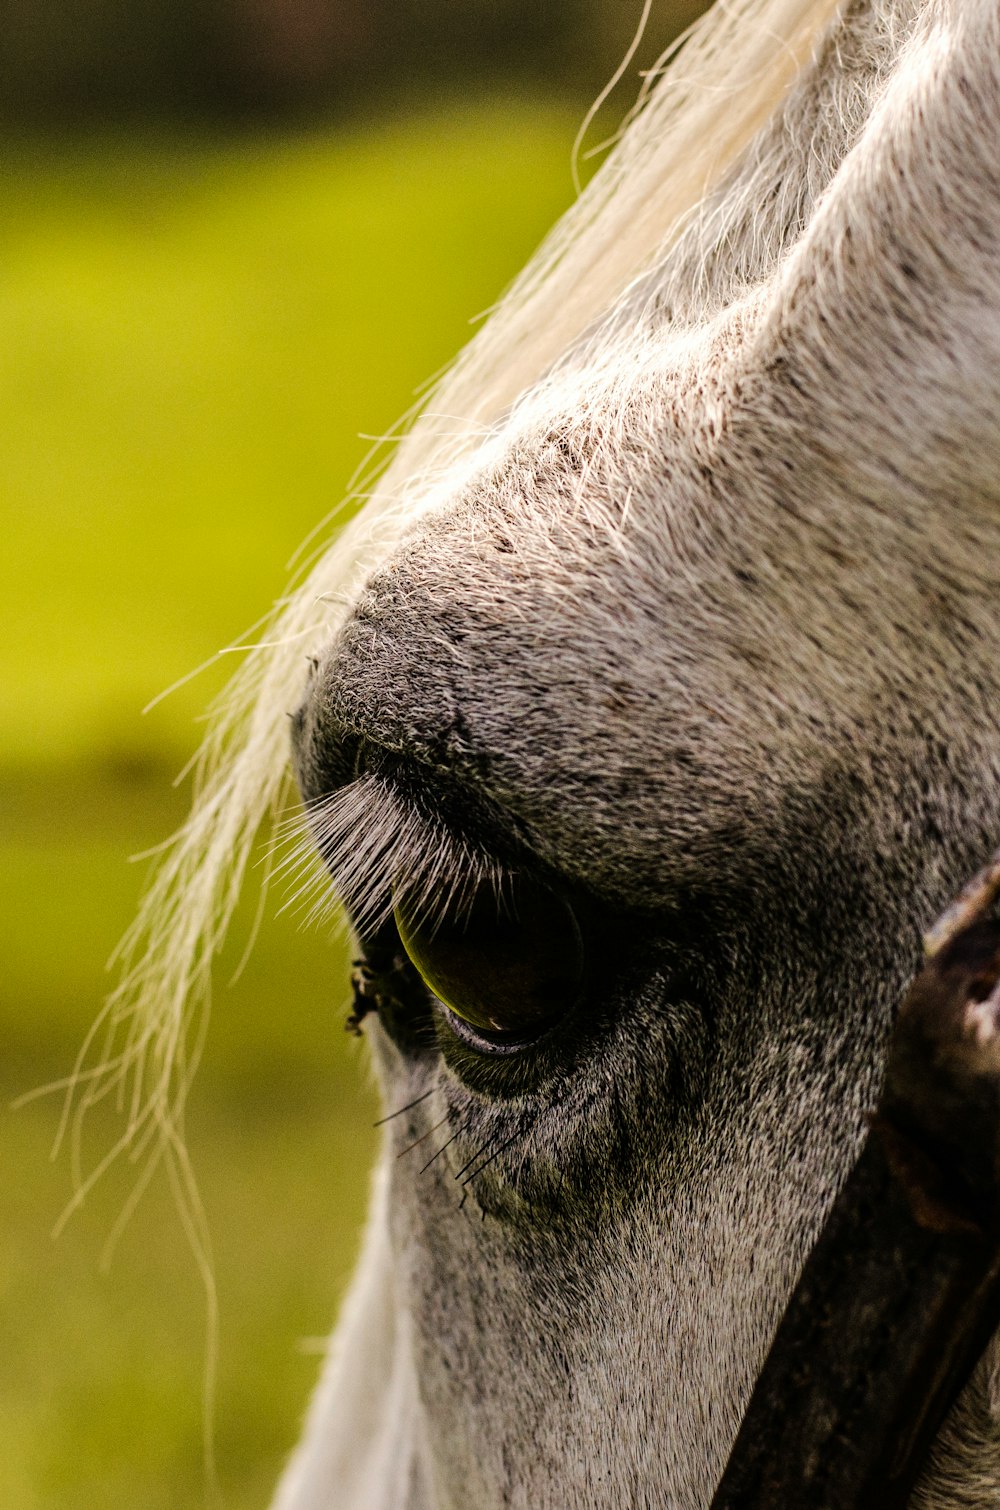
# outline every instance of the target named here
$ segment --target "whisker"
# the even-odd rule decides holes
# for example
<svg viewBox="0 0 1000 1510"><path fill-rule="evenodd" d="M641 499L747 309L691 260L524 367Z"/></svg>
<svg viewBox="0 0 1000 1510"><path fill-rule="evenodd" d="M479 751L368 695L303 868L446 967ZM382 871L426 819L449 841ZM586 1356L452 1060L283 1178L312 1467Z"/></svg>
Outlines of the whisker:
<svg viewBox="0 0 1000 1510"><path fill-rule="evenodd" d="M468 1129L470 1123L467 1121L446 1141L418 1172L418 1176L424 1174L431 1166L445 1151L460 1136Z"/></svg>
<svg viewBox="0 0 1000 1510"><path fill-rule="evenodd" d="M483 1154L495 1145L496 1139L501 1135L497 1132L483 1144L480 1145L468 1161L455 1173L455 1179L460 1180L467 1170L478 1161Z"/></svg>
<svg viewBox="0 0 1000 1510"><path fill-rule="evenodd" d="M415 1107L433 1094L436 1087L432 1087L421 1095L389 1114L379 1119L373 1124L373 1128L378 1128Z"/></svg>
<svg viewBox="0 0 1000 1510"><path fill-rule="evenodd" d="M397 1160L402 1158L406 1154L411 1151L422 1143L448 1121L448 1113L435 1124L419 1137L409 1144L396 1155Z"/></svg>
<svg viewBox="0 0 1000 1510"><path fill-rule="evenodd" d="M466 1175L464 1179L459 1178L487 1150L481 1149L464 1167L455 1177L464 1186L468 1185L472 1180L482 1173L513 1143L519 1138L527 1135L520 1126L515 1132L497 1147L483 1163Z"/></svg>

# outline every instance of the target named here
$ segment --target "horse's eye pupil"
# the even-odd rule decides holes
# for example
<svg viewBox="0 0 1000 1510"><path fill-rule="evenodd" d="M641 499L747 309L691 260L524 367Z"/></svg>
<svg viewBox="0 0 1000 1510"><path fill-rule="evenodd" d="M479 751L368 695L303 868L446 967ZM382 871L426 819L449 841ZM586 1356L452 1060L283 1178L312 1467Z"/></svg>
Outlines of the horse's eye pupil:
<svg viewBox="0 0 1000 1510"><path fill-rule="evenodd" d="M577 1002L583 984L583 950L579 926L568 903L552 891L516 874L504 887L499 899L491 887L483 884L469 905L456 906L439 919L424 921L397 898L395 910L396 923L404 949L430 990L450 1011L481 1032L524 1041L538 1036Z"/></svg>

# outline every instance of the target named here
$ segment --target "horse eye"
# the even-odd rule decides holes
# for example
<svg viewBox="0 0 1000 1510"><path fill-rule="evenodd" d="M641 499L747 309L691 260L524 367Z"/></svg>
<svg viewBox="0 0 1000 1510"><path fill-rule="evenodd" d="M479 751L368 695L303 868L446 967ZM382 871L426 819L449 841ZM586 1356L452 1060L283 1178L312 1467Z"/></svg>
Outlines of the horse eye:
<svg viewBox="0 0 1000 1510"><path fill-rule="evenodd" d="M431 992L456 1016L485 1035L501 1035L504 1039L527 1041L536 1038L574 1006L581 993L583 978L583 947L579 927L570 905L555 893L523 876L513 875L500 898L489 885L482 885L470 904L457 907L432 922L422 920L397 899L395 909L397 929L405 951Z"/></svg>

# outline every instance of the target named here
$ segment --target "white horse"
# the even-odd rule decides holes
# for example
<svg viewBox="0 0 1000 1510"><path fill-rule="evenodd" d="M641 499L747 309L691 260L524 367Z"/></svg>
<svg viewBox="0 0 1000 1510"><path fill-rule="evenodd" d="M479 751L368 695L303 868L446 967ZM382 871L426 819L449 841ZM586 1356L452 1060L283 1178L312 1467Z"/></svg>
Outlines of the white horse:
<svg viewBox="0 0 1000 1510"><path fill-rule="evenodd" d="M132 1119L174 1135L187 1076L176 1055L261 816L280 792L303 651L319 656L294 728L295 761L314 836L360 935L355 1014L378 1064L388 1115L364 1252L300 1446L277 1493L277 1510L474 1510L708 1505L794 1279L857 1149L878 1087L887 1029L926 924L1000 836L1000 11L994 0L723 0L649 87L612 157L401 442L374 501L299 589L237 689L191 818L148 901L117 1010L143 1009L113 1072L143 1071ZM991 1350L945 1425L913 1503L950 1507L1000 1504L1000 1402Z"/></svg>

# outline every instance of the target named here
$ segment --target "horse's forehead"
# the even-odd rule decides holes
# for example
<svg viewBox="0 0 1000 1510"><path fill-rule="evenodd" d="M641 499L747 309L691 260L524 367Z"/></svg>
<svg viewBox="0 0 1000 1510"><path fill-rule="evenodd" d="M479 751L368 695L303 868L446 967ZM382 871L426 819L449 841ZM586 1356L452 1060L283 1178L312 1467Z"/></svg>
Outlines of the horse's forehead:
<svg viewBox="0 0 1000 1510"><path fill-rule="evenodd" d="M788 802L821 801L835 756L847 758L861 728L869 747L901 745L901 728L948 719L943 702L982 680L981 654L958 629L979 613L997 555L996 487L982 469L995 444L998 342L962 312L968 288L997 283L995 207L970 211L960 189L971 144L949 127L948 70L923 68L917 51L876 107L890 112L867 137L859 126L853 156L827 163L831 182L779 256L762 253L763 281L698 319L682 320L649 304L648 317L567 365L517 408L491 442L481 470L418 523L361 597L325 668L324 707L333 722L434 765L461 770L526 823L560 865L655 871L670 854L698 857L715 834L782 833ZM921 209L932 169L939 197L957 183L954 211L930 228ZM921 155L913 122L936 118L935 162ZM747 236L733 234L730 248L744 275ZM720 242L712 275L723 290L728 276ZM691 248L679 247L672 277L687 266Z"/></svg>
<svg viewBox="0 0 1000 1510"><path fill-rule="evenodd" d="M360 601L325 671L328 715L335 724L436 767L463 775L523 822L536 849L555 866L616 890L672 888L717 861L721 830L737 867L745 845L787 844L786 810L804 795L824 805L837 732L868 719L878 696L875 658L858 642L856 622L849 648L832 571L819 568L821 590L810 596L807 567L782 568L774 519L748 531L723 475L729 464L720 456L715 478L704 462L705 436L664 417L654 445L637 446L618 430L615 450L540 435L534 447L522 434L508 459L437 516L424 522Z"/></svg>

